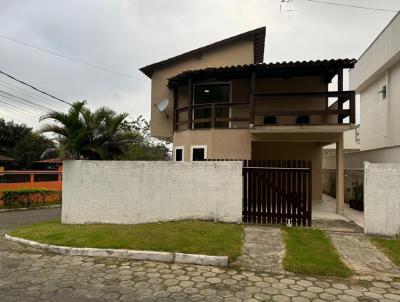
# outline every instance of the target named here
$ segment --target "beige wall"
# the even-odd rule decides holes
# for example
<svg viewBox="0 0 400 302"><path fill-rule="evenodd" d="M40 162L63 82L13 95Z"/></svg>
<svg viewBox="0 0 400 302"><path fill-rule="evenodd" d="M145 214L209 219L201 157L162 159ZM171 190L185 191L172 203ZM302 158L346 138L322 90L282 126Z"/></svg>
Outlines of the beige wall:
<svg viewBox="0 0 400 302"><path fill-rule="evenodd" d="M312 200L322 200L322 187L321 183L322 173L322 150L321 145L317 143L281 142L252 142L252 159L258 160L262 160L266 159L271 160L312 160Z"/></svg>
<svg viewBox="0 0 400 302"><path fill-rule="evenodd" d="M173 131L173 92L167 86L168 82L168 78L178 74L183 71L211 67L225 66L245 64L250 64L254 63L253 46L253 41L249 39L245 39L241 41L236 41L220 47L204 51L200 56L195 56L184 59L178 62L169 64L154 71L152 77L151 100L151 130L152 136L159 138L166 138L171 139ZM168 120L164 114L159 112L154 106L166 97L170 100L167 110L169 117Z"/></svg>
<svg viewBox="0 0 400 302"><path fill-rule="evenodd" d="M174 153L175 151L175 147L184 147L184 160L187 161L191 160L190 156L191 146L198 145L207 146L207 155L208 159L251 159L251 140L249 131L246 129L238 129L234 130L230 129L206 129L204 130L197 130L183 131L174 133L173 139Z"/></svg>

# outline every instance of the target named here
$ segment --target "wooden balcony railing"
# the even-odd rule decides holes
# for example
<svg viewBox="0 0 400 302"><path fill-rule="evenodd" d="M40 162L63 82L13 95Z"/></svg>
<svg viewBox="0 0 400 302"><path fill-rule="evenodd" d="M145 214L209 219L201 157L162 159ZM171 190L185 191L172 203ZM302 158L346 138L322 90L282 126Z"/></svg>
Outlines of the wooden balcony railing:
<svg viewBox="0 0 400 302"><path fill-rule="evenodd" d="M287 93L258 93L251 96L249 101L245 101L224 103L211 103L188 106L176 109L174 113L174 131L189 129L210 128L248 128L250 124L265 125L264 123L256 123L257 117L274 117L278 122L269 125L284 125L288 123L279 123L279 117L319 116L326 117L326 121L320 122L317 124L355 124L355 91L337 91L335 92L309 92ZM308 100L312 108L311 102L319 101L321 105L316 107L324 107L322 109L296 110L265 110L268 106L268 101L285 101L283 108L287 107L287 100L297 101L295 99ZM335 101L329 106L329 100L335 97ZM343 107L348 102L347 108ZM313 122L309 122L306 124L313 124ZM348 122L344 120L348 118ZM296 122L290 124L296 124Z"/></svg>
<svg viewBox="0 0 400 302"><path fill-rule="evenodd" d="M209 127L201 127L204 128L231 128L229 127L219 127L218 125L222 123L227 123L227 125L232 122L249 122L249 116L235 117L231 116L230 110L233 108L245 108L247 111L249 107L249 102L230 102L228 103L212 103L193 105L188 106L176 109L175 111L174 128L176 130L181 130L182 126L186 126L186 129L199 129L195 125L202 124L209 124ZM196 114L207 109L210 111L209 117L201 118L196 118ZM218 109L229 109L228 116L218 116ZM182 120L180 118L181 113L186 113L186 119Z"/></svg>

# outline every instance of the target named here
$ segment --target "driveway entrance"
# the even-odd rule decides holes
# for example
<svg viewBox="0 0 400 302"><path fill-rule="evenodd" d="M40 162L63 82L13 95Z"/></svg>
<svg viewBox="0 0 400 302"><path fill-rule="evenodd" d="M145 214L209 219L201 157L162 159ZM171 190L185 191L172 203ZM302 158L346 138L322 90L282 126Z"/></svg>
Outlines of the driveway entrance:
<svg viewBox="0 0 400 302"><path fill-rule="evenodd" d="M255 224L286 224L300 226L311 226L312 201L312 184L311 161L291 160L247 160L243 162L243 222Z"/></svg>

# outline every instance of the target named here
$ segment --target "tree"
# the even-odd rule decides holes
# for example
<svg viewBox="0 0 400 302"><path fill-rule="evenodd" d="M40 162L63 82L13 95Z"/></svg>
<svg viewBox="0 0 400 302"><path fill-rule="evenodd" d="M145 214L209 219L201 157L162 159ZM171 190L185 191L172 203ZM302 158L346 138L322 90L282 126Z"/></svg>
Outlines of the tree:
<svg viewBox="0 0 400 302"><path fill-rule="evenodd" d="M46 153L46 151L54 149L55 147L54 143L49 139L40 135L37 133L32 133L23 137L13 148L11 152L11 156L15 159L15 164L20 167L27 168L32 168L33 162L42 158Z"/></svg>
<svg viewBox="0 0 400 302"><path fill-rule="evenodd" d="M17 143L23 138L27 135L32 134L32 129L23 124L17 124L12 121L6 122L4 119L0 118L0 154L4 154L10 156L11 156L12 150Z"/></svg>
<svg viewBox="0 0 400 302"><path fill-rule="evenodd" d="M169 160L169 149L167 143L161 141L157 139L151 137L150 130L150 123L142 116L140 116L135 119L129 122L125 122L124 125L125 131L135 132L139 134L134 144L129 145L123 159L128 160Z"/></svg>
<svg viewBox="0 0 400 302"><path fill-rule="evenodd" d="M11 121L7 122L3 119L0 119L0 154L4 154L15 159L11 164L13 168L24 169L31 168L34 161L46 158L55 155L47 152L47 151L55 148L54 143L49 139L37 133L33 132L31 128L23 124L18 124Z"/></svg>
<svg viewBox="0 0 400 302"><path fill-rule="evenodd" d="M102 107L92 112L85 106L86 102L74 102L67 113L56 112L52 112L42 117L40 121L50 119L55 120L55 124L47 124L40 129L41 133L50 132L56 135L56 139L59 143L61 152L63 156L77 159L99 159L103 160L138 159L154 159L159 157L165 160L165 154L157 155L163 152L162 148L151 145L149 137L139 130L149 124L143 119L144 125L134 122L127 122L128 113L117 113L111 109L106 107Z"/></svg>
<svg viewBox="0 0 400 302"><path fill-rule="evenodd" d="M41 117L40 121L52 119L57 123L53 124L46 124L40 129L40 133L52 133L56 135L56 139L60 145L60 153L61 157L65 157L79 159L85 154L86 148L90 142L88 130L86 126L86 122L83 115L86 114L87 109L85 109L85 102L74 102L67 113L53 111Z"/></svg>
<svg viewBox="0 0 400 302"><path fill-rule="evenodd" d="M151 138L150 133L150 123L141 116L131 121L127 120L128 114L124 113L117 113L111 109L106 107L102 107L92 112L85 106L87 102L74 102L67 113L57 112L52 112L42 117L40 121L51 119L55 121L55 124L47 124L42 127L40 133L52 133L56 135L55 139L58 140L61 156L76 159L119 160L123 159L128 160L164 160L168 159L168 149L166 145L155 139Z"/></svg>

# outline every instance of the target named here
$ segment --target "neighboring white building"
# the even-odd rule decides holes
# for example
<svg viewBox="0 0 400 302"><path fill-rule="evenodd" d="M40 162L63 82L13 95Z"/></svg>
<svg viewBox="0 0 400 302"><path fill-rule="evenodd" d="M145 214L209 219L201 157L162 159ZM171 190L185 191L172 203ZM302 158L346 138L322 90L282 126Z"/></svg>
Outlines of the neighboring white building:
<svg viewBox="0 0 400 302"><path fill-rule="evenodd" d="M355 151L360 150L359 130L360 128L358 124L355 129L350 130L343 133L344 146L344 150L350 151ZM330 149L332 150L336 148L336 144L330 144L332 145L325 146L324 149Z"/></svg>
<svg viewBox="0 0 400 302"><path fill-rule="evenodd" d="M361 151L389 147L400 146L400 35L400 13L398 13L372 43L361 56L356 64L354 69L350 70L350 89L355 90L360 96L360 147Z"/></svg>

